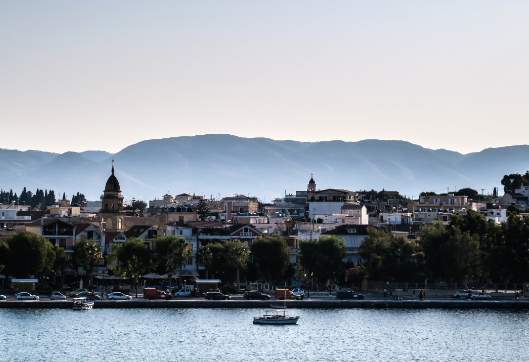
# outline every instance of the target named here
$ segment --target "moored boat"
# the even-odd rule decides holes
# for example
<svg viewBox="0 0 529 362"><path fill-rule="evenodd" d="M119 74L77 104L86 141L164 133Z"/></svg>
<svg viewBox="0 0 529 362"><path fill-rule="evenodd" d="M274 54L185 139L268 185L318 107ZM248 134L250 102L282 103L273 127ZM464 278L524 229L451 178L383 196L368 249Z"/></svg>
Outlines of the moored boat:
<svg viewBox="0 0 529 362"><path fill-rule="evenodd" d="M264 310L260 311L259 316L254 318L253 324L276 325L280 325L297 324L300 317L298 316L293 317L287 315L285 309L278 310Z"/></svg>
<svg viewBox="0 0 529 362"><path fill-rule="evenodd" d="M93 307L94 303L90 301L86 301L88 300L85 298L73 298L73 305L72 309L75 310L91 310Z"/></svg>

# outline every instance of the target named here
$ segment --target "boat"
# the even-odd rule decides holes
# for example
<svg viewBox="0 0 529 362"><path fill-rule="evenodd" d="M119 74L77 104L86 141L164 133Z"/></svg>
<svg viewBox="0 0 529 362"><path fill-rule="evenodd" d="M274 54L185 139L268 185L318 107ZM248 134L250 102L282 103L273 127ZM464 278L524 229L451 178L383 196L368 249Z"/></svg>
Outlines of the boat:
<svg viewBox="0 0 529 362"><path fill-rule="evenodd" d="M280 309L278 310L261 310L258 317L254 317L253 324L274 325L280 325L297 324L300 317L298 316L293 317L287 315L285 309Z"/></svg>
<svg viewBox="0 0 529 362"><path fill-rule="evenodd" d="M279 305L275 305L271 304L272 309L264 310L260 310L258 317L254 317L253 324L274 325L284 325L297 324L300 317L298 316L293 317L286 314L286 282L285 285L285 295L284 302L283 306Z"/></svg>
<svg viewBox="0 0 529 362"><path fill-rule="evenodd" d="M94 303L91 301L87 301L87 299L85 298L73 298L73 310L91 310L93 307Z"/></svg>

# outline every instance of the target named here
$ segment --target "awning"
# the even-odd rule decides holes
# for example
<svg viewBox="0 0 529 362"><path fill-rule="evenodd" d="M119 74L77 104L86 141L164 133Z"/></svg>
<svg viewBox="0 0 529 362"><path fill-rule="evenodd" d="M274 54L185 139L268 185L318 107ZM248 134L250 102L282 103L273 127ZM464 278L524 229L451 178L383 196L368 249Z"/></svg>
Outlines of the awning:
<svg viewBox="0 0 529 362"><path fill-rule="evenodd" d="M194 270L184 269L182 271L182 276L193 276L195 277L199 275L197 271ZM180 274L179 271L177 271L173 273L171 277L174 278L179 278Z"/></svg>
<svg viewBox="0 0 529 362"><path fill-rule="evenodd" d="M150 274L143 275L142 278L149 279L167 279L168 277L168 275L167 274L161 275L154 273L148 273Z"/></svg>
<svg viewBox="0 0 529 362"><path fill-rule="evenodd" d="M11 282L14 283L38 283L38 279L12 279Z"/></svg>

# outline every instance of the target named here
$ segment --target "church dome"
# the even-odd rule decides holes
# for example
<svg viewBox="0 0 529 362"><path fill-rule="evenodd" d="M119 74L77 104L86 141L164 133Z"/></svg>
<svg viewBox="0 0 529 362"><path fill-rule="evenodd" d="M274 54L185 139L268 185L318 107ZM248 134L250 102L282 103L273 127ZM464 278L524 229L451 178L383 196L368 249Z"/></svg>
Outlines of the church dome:
<svg viewBox="0 0 529 362"><path fill-rule="evenodd" d="M114 167L112 164L112 173L110 177L108 179L106 183L105 190L103 191L108 192L121 192L119 182L115 176L114 173Z"/></svg>
<svg viewBox="0 0 529 362"><path fill-rule="evenodd" d="M120 192L120 186L118 181L116 177L112 174L108 179L106 183L105 190L103 191L108 192Z"/></svg>

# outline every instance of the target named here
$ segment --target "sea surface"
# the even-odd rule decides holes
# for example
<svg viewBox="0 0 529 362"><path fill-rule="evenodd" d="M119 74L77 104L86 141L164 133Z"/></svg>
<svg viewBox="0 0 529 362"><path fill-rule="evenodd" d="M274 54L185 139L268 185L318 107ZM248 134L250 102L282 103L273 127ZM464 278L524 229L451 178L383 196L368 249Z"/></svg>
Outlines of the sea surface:
<svg viewBox="0 0 529 362"><path fill-rule="evenodd" d="M258 310L250 309L96 309L89 311L75 311L60 309L0 309L0 361L404 361L529 361L529 311L491 310L396 310L342 309L327 310L311 309L289 310L289 314L302 316L297 326L269 326L253 325L252 321Z"/></svg>

